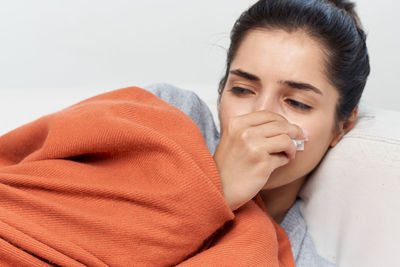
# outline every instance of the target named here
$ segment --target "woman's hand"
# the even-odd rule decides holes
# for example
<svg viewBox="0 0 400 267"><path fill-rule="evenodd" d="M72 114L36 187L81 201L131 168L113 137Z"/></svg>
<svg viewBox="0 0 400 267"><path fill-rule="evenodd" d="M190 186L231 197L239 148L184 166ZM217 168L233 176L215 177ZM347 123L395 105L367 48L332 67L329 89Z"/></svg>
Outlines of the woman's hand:
<svg viewBox="0 0 400 267"><path fill-rule="evenodd" d="M273 170L288 163L290 159L294 159L296 151L296 147L291 139L304 139L303 130L298 126L290 123L281 115L263 110L236 117L230 119L227 125L224 125L220 142L213 157L217 166L221 180L225 200L232 210L235 210L253 198L264 186Z"/></svg>

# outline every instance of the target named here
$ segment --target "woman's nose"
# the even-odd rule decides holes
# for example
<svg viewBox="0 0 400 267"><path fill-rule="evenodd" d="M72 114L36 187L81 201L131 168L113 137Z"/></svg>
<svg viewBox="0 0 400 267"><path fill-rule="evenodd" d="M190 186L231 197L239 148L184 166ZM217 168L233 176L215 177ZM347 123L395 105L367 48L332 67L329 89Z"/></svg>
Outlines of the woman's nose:
<svg viewBox="0 0 400 267"><path fill-rule="evenodd" d="M281 113L278 101L274 96L265 94L266 95L260 95L257 99L254 106L254 111L266 110L272 112L280 114Z"/></svg>

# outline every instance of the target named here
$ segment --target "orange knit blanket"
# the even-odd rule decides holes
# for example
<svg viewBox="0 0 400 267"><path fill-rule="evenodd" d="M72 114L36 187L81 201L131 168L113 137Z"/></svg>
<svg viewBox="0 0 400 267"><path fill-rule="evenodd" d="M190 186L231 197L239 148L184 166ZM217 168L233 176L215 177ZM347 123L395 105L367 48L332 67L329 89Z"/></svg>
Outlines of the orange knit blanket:
<svg viewBox="0 0 400 267"><path fill-rule="evenodd" d="M131 87L96 96L56 113L44 117L0 137L0 266L44 266L49 265L72 266L226 266L295 266L286 233L263 211L263 206L251 201L233 213L225 203L216 166L196 125L182 112L140 88Z"/></svg>

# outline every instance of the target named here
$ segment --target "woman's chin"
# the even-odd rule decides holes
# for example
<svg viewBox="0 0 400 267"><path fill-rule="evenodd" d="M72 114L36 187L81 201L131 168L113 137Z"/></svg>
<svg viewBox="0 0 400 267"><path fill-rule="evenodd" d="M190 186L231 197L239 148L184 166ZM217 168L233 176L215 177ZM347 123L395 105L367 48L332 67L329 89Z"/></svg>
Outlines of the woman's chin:
<svg viewBox="0 0 400 267"><path fill-rule="evenodd" d="M296 183L301 182L298 180L300 180L306 176L305 174L301 173L294 173L293 174L294 170L299 170L299 168L295 168L294 160L293 162L278 168L273 171L270 176L267 182L262 189L263 190L268 190L275 189Z"/></svg>

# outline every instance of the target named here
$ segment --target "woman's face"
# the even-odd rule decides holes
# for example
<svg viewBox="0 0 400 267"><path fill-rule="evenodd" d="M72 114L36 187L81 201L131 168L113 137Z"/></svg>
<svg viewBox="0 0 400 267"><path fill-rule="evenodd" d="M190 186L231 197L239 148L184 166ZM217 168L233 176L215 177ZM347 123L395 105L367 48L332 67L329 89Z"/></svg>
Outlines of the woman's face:
<svg viewBox="0 0 400 267"><path fill-rule="evenodd" d="M290 122L298 125L307 131L309 141L305 143L304 151L297 151L296 156L290 163L274 170L263 189L270 189L285 185L305 176L316 167L329 147L337 142L338 138L335 134L335 108L338 98L338 92L329 82L325 74L325 55L320 44L302 31L298 31L290 33L282 30L272 30L257 29L249 32L242 42L232 62L229 75L221 97L219 116L222 131L230 118L261 110L266 110L282 115Z"/></svg>

